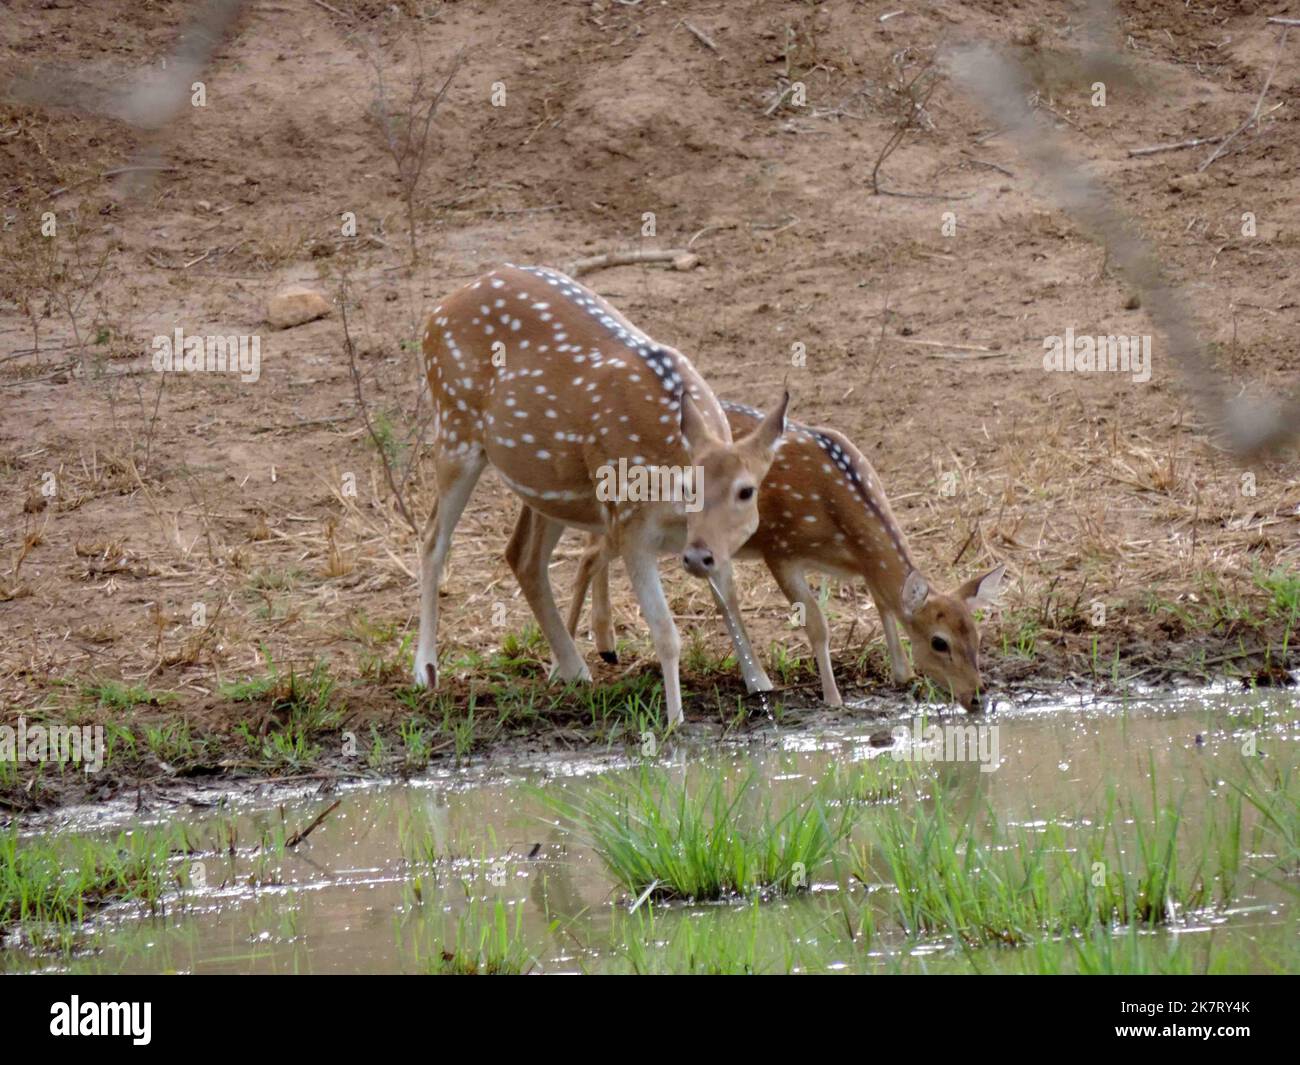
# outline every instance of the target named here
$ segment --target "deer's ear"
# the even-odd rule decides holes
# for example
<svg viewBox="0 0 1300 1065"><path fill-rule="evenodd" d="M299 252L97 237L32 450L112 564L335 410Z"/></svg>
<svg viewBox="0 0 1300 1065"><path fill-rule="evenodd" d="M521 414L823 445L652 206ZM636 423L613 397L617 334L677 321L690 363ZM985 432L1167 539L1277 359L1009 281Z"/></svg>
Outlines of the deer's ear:
<svg viewBox="0 0 1300 1065"><path fill-rule="evenodd" d="M964 601L969 610L987 609L993 606L999 593L1001 584L1007 567L1003 563L982 576L968 581L958 589L956 597Z"/></svg>
<svg viewBox="0 0 1300 1065"><path fill-rule="evenodd" d="M766 415L761 423L745 440L744 444L756 450L762 459L767 462L771 461L776 448L786 429L786 417L791 395L786 391L774 409Z"/></svg>
<svg viewBox="0 0 1300 1065"><path fill-rule="evenodd" d="M718 440L707 424L700 412L688 389L684 389L681 393L680 427L683 441L688 451L696 451L710 444L718 444Z"/></svg>
<svg viewBox="0 0 1300 1065"><path fill-rule="evenodd" d="M924 577L917 570L911 570L906 578L901 595L901 608L905 618L911 618L924 603L929 594L929 586Z"/></svg>

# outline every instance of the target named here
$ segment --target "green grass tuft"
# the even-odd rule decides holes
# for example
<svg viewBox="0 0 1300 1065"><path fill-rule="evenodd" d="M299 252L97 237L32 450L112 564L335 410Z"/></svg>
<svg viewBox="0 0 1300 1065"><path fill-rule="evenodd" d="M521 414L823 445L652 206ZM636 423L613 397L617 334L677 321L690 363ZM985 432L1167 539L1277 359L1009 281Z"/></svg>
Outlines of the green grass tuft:
<svg viewBox="0 0 1300 1065"><path fill-rule="evenodd" d="M113 902L136 901L155 911L169 880L168 870L176 839L171 831L139 831L123 833L110 842L78 837L53 841L20 839L15 829L0 835L0 938L14 926L47 925L66 927L79 924L95 911Z"/></svg>
<svg viewBox="0 0 1300 1065"><path fill-rule="evenodd" d="M980 807L964 820L957 817L940 791L929 802L881 810L875 846L857 850L855 874L864 884L880 879L873 859L877 848L895 888L894 910L910 935L947 934L968 945L1023 944L1045 936L1069 934L1119 924L1162 925L1186 911L1226 904L1232 896L1241 862L1241 803L1232 796L1193 830L1185 822L1180 802L1157 800L1154 782L1149 809L1132 800L1121 805L1112 789L1099 816L1067 825L1053 820L1040 829L1004 825L990 807Z"/></svg>
<svg viewBox="0 0 1300 1065"><path fill-rule="evenodd" d="M752 777L732 786L719 774L694 792L671 779L665 772L646 769L631 783L591 791L581 799L558 798L537 790L539 798L575 826L576 833L594 849L619 885L636 896L648 891L651 898L708 900L758 893L778 895L801 892L851 826L848 806L832 811L821 788L775 815Z"/></svg>
<svg viewBox="0 0 1300 1065"><path fill-rule="evenodd" d="M525 942L523 930L523 905L515 905L513 922L509 918L503 901L497 898L490 913L484 913L482 905L474 904L458 920L454 930L447 939L440 953L428 963L428 973L435 975L523 975L534 967L537 961Z"/></svg>

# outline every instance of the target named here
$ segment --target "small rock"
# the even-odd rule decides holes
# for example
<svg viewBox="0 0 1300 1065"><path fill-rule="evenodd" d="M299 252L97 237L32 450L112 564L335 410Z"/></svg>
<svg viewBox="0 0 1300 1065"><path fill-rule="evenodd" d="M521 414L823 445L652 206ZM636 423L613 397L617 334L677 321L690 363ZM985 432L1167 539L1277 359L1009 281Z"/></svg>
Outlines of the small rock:
<svg viewBox="0 0 1300 1065"><path fill-rule="evenodd" d="M699 265L700 261L698 256L691 253L687 253L674 258L672 264L674 269L680 271L689 271Z"/></svg>
<svg viewBox="0 0 1300 1065"><path fill-rule="evenodd" d="M331 306L323 294L305 285L291 285L282 289L269 300L267 311L267 322L276 328L285 329L321 318L331 313Z"/></svg>
<svg viewBox="0 0 1300 1065"><path fill-rule="evenodd" d="M1127 310L1134 310L1141 308L1141 296L1137 293L1133 293L1128 296L1123 306Z"/></svg>

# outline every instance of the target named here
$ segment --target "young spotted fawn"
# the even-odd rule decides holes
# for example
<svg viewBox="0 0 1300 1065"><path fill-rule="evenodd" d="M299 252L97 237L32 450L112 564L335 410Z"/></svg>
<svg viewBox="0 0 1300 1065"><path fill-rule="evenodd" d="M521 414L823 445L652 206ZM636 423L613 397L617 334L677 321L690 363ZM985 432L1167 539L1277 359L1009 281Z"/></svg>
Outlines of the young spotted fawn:
<svg viewBox="0 0 1300 1065"><path fill-rule="evenodd" d="M825 703L843 705L830 663L828 626L805 574L811 570L866 582L882 620L893 676L901 684L912 675L898 636L898 623L909 637L916 670L938 684L969 712L980 710L979 635L972 611L992 606L1005 571L1004 565L966 583L949 596L935 590L914 564L877 475L868 460L841 433L789 423L785 439L759 490L759 529L732 557L762 557L788 600L803 607L806 632L818 666ZM592 627L598 649L607 660L614 660L614 636L608 594L609 553L603 539L594 538L580 565L567 623L570 634L575 633L588 586L594 580ZM722 405L734 434L749 432L763 415L749 407L724 401ZM729 631L742 631L739 615L726 618ZM525 509L519 521L525 526L532 520ZM746 683L754 690L753 677L746 673Z"/></svg>

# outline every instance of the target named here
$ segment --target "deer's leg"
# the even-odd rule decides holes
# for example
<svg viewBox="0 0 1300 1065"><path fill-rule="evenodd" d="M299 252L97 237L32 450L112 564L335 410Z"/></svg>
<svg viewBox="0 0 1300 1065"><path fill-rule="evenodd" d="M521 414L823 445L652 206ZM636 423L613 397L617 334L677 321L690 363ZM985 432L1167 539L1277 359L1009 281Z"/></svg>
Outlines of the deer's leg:
<svg viewBox="0 0 1300 1065"><path fill-rule="evenodd" d="M633 589L650 632L662 669L666 710L670 727L680 724L683 720L679 679L680 637L662 588L656 549L649 532L643 524L640 528L626 530L621 540L620 549Z"/></svg>
<svg viewBox="0 0 1300 1065"><path fill-rule="evenodd" d="M722 615L734 648L743 678L749 692L770 691L773 686L754 652L743 624L731 564L727 563L719 568L709 583L715 603Z"/></svg>
<svg viewBox="0 0 1300 1065"><path fill-rule="evenodd" d="M589 545L581 557L574 580L566 623L566 628L572 638L576 639L583 609L596 565L593 555L593 547Z"/></svg>
<svg viewBox="0 0 1300 1065"><path fill-rule="evenodd" d="M414 670L416 686L437 687L437 658L438 592L454 529L486 464L486 456L479 451L470 455L438 456L437 464L438 497L426 527L420 554L420 622Z"/></svg>
<svg viewBox="0 0 1300 1065"><path fill-rule="evenodd" d="M823 701L832 706L843 706L842 699L835 680L829 652L829 628L816 596L808 585L804 571L796 565L773 562L768 563L782 591L790 602L802 605L804 611L805 631L814 655L823 689Z"/></svg>
<svg viewBox="0 0 1300 1065"><path fill-rule="evenodd" d="M893 615L881 610L880 614L890 660L891 672L894 681L899 684L905 683L912 678L913 672L901 645L897 630L897 624Z"/></svg>
<svg viewBox="0 0 1300 1065"><path fill-rule="evenodd" d="M507 559L553 653L554 661L550 671L551 680L591 682L590 671L578 652L555 602L549 578L550 557L564 530L564 524L549 518L525 506L506 552Z"/></svg>
<svg viewBox="0 0 1300 1065"><path fill-rule="evenodd" d="M612 615L609 582L609 555L603 549L593 575L592 600L592 627L597 649L603 660L611 664L617 664L616 638Z"/></svg>
<svg viewBox="0 0 1300 1065"><path fill-rule="evenodd" d="M534 550L534 533L535 525L533 519L536 513L525 503L521 507L505 551L506 560L521 558ZM512 561L512 571L515 566Z"/></svg>
<svg viewBox="0 0 1300 1065"><path fill-rule="evenodd" d="M571 636L576 637L582 609L589 587L592 588L592 628L598 652L605 661L616 665L617 659L608 584L608 554L604 537L593 535L581 559L575 579L566 625Z"/></svg>

